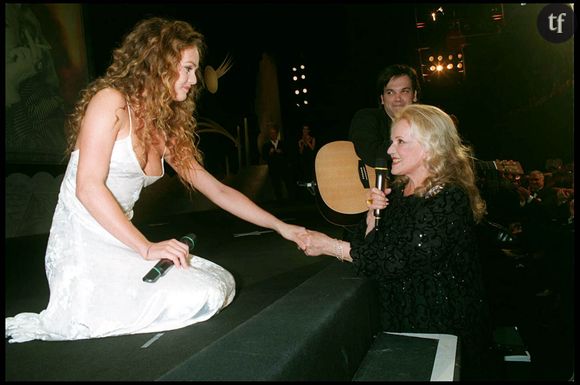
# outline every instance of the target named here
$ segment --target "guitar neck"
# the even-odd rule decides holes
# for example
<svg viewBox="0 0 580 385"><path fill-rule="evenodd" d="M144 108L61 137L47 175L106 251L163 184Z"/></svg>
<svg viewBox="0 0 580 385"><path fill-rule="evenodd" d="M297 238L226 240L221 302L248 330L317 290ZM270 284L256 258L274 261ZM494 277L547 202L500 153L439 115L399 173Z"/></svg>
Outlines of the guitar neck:
<svg viewBox="0 0 580 385"><path fill-rule="evenodd" d="M489 169L494 170L498 170L498 168L495 161L486 161L478 160L476 163L476 164L479 168L489 170Z"/></svg>

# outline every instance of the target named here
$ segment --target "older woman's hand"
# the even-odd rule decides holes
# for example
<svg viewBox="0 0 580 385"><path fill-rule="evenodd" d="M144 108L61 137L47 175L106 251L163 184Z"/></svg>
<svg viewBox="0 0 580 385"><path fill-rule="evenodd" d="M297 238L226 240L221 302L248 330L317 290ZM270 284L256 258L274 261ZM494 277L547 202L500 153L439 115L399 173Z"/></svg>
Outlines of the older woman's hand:
<svg viewBox="0 0 580 385"><path fill-rule="evenodd" d="M384 192L374 186L373 188L371 188L367 202L369 209L366 220L367 224L367 234L373 227L374 229L375 221L374 210L377 209L381 210L387 207L389 201L386 195L390 194L392 190L388 187Z"/></svg>
<svg viewBox="0 0 580 385"><path fill-rule="evenodd" d="M309 256L330 255L334 255L334 241L336 240L330 237L325 234L315 231L307 230L307 234L303 238L305 245L304 253Z"/></svg>

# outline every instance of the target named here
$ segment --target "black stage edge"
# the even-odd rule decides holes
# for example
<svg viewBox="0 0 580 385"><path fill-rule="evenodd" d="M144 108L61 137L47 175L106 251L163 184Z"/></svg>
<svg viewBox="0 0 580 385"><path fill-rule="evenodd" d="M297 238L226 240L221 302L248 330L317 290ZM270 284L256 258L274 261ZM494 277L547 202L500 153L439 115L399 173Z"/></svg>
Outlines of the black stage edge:
<svg viewBox="0 0 580 385"><path fill-rule="evenodd" d="M355 277L350 266L335 261L328 267L299 286L258 314L162 377L161 380L252 381L347 381L352 378L371 344L378 329L378 315L376 311L376 297L368 280Z"/></svg>

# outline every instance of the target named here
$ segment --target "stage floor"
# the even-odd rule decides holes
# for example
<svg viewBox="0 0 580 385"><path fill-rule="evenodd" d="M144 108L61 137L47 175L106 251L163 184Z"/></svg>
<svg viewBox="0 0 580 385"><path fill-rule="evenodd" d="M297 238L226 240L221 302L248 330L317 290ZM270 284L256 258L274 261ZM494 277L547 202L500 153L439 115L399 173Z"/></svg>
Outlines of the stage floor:
<svg viewBox="0 0 580 385"><path fill-rule="evenodd" d="M240 220L222 210L214 210L179 215L140 225L143 232L154 241L193 232L197 235L195 254L219 264L231 272L236 280L236 297L230 305L210 320L173 331L87 340L54 342L34 341L18 344L5 343L5 380L91 381L100 380L155 380L258 313L334 261L331 257L306 257L295 245L275 233ZM6 293L5 314L9 316L22 312L39 312L46 306L49 294L44 271L44 253L48 235L40 235L8 240L6 247ZM342 229L329 224L321 217L313 203L300 202L282 205L271 203L262 206L287 222L328 233L337 237L341 235Z"/></svg>

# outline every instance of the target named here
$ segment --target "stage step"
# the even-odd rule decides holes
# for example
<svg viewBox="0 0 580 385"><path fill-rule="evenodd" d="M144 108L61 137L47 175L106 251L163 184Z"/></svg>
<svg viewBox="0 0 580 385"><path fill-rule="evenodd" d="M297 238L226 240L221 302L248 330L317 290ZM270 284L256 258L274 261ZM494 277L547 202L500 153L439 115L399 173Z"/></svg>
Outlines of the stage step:
<svg viewBox="0 0 580 385"><path fill-rule="evenodd" d="M350 264L334 262L323 270L300 285L259 313L158 379L160 380L221 381L351 381L378 331L379 325L375 292L369 280L355 276Z"/></svg>

